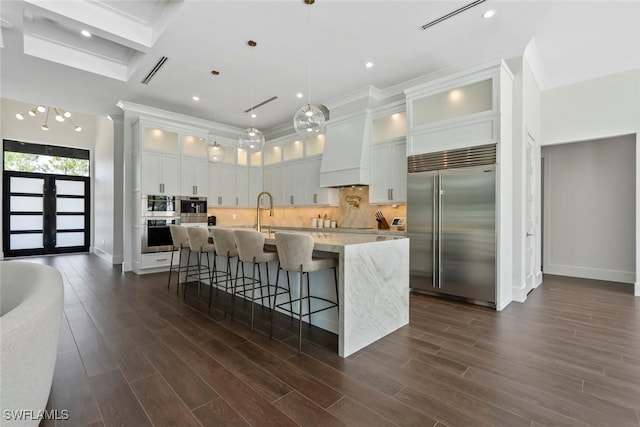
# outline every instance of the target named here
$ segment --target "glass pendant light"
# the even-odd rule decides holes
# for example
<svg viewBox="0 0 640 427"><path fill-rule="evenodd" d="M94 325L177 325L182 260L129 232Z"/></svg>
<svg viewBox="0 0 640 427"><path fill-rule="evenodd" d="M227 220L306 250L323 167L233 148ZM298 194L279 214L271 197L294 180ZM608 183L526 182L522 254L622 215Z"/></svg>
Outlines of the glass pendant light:
<svg viewBox="0 0 640 427"><path fill-rule="evenodd" d="M310 54L307 52L308 101L308 104L299 109L294 116L293 122L295 131L305 138L325 133L325 119L324 115L320 109L311 104L311 77ZM314 4L316 0L303 0L305 4L310 6ZM308 22L311 34L311 12L309 8Z"/></svg>
<svg viewBox="0 0 640 427"><path fill-rule="evenodd" d="M242 131L239 137L239 143L240 147L246 150L250 153L254 153L262 151L265 143L265 139L261 131L255 128L253 124L253 111L252 109L248 112L252 114L250 127ZM250 39L247 43L251 48L255 47L257 43ZM251 104L253 107L253 81L251 87ZM251 58L251 63L253 63L253 52Z"/></svg>
<svg viewBox="0 0 640 427"><path fill-rule="evenodd" d="M207 146L207 152L208 160L213 163L219 163L223 162L225 154L224 147L218 144L214 137L213 143L209 142ZM217 116L217 105L215 101L215 97L217 96L216 88L214 82L214 96L213 100L214 106L214 122L216 122ZM220 73L216 70L212 70L211 73L214 76L218 76Z"/></svg>
<svg viewBox="0 0 640 427"><path fill-rule="evenodd" d="M207 147L208 160L213 163L219 163L223 162L225 154L225 149L214 140L213 143L209 143Z"/></svg>

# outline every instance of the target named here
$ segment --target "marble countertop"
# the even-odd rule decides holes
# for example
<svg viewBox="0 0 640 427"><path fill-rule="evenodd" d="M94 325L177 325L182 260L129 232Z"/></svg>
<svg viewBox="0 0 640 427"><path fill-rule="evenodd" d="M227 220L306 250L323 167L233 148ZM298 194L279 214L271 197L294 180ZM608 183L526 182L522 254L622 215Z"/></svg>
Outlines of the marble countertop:
<svg viewBox="0 0 640 427"><path fill-rule="evenodd" d="M288 226L276 225L272 226L266 225L262 225L263 230L267 230L270 226L272 231L276 231L280 230L285 231L299 231L317 233L336 233L359 234L393 236L398 236L402 237L406 236L406 231L388 230L381 230L374 228L321 228L306 226ZM235 226L229 225L221 225L221 227L236 228L250 228L255 229L255 226L251 225L239 225Z"/></svg>
<svg viewBox="0 0 640 427"><path fill-rule="evenodd" d="M340 253L345 246L356 245L396 240L407 238L403 235L382 235L355 233L336 233L330 232L294 230L276 230L269 233L264 231L265 237L265 243L275 245L275 238L274 234L279 231L292 231L311 235L314 240L314 250L326 252ZM244 229L245 227L222 226L223 227L233 229L233 228ZM307 229L313 230L311 227Z"/></svg>

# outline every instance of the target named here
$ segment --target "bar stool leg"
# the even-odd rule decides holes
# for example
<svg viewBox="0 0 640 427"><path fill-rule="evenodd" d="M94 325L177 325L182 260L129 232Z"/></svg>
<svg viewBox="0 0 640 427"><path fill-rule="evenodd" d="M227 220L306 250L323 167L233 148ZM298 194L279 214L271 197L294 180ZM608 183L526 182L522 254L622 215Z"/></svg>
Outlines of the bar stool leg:
<svg viewBox="0 0 640 427"><path fill-rule="evenodd" d="M270 317L270 323L269 338L272 339L273 324L274 314L276 310L277 297L278 293L279 277L280 268L280 264L278 261L278 268L276 278L275 286L276 288L274 292L273 303L271 310Z"/></svg>
<svg viewBox="0 0 640 427"><path fill-rule="evenodd" d="M190 260L190 253L191 253L190 251L187 260L186 273L183 298L184 299L186 300L186 293L188 285L189 274Z"/></svg>
<svg viewBox="0 0 640 427"><path fill-rule="evenodd" d="M303 281L304 283L303 276L303 267L301 264L300 269L300 276L299 293L300 291L299 298L300 296L299 303L299 333L298 354L302 353L301 352L302 342L302 311L303 299L302 301L303 293Z"/></svg>
<svg viewBox="0 0 640 427"><path fill-rule="evenodd" d="M211 306L213 290L213 280L211 272L210 259L210 254L211 253L207 252L207 266L209 274L210 286L210 290L208 307L210 308Z"/></svg>
<svg viewBox="0 0 640 427"><path fill-rule="evenodd" d="M310 326L311 324L311 306L310 287L310 273L306 271L307 279L307 295L308 315L308 322Z"/></svg>
<svg viewBox="0 0 640 427"><path fill-rule="evenodd" d="M169 271L168 284L167 288L168 290L170 289L170 285L172 272L173 263L174 251L172 250L170 262L170 267ZM179 287L179 284L178 285Z"/></svg>
<svg viewBox="0 0 640 427"><path fill-rule="evenodd" d="M254 310L255 302L254 304L255 298L255 282L256 284L255 276L256 264L255 257L253 258L252 275L252 280L251 301L251 330L253 333L254 329ZM243 271L243 275L244 277L244 273Z"/></svg>

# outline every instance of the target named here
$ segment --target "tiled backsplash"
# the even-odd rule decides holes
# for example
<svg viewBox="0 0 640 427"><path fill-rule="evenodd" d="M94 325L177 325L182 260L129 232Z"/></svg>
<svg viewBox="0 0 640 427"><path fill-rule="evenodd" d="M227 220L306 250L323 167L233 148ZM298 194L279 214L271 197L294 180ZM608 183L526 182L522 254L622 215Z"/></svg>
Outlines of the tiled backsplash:
<svg viewBox="0 0 640 427"><path fill-rule="evenodd" d="M282 207L274 209L274 216L270 218L267 210L261 210L261 223L266 226L270 225L279 226L311 226L311 218L325 218L336 221L339 228L360 228L377 227L377 222L375 218L375 213L380 210L390 224L392 217L406 217L406 205L369 205L369 186L360 186L360 187L340 189L340 205L336 207ZM217 216L217 225L255 225L255 208L208 208L208 214Z"/></svg>

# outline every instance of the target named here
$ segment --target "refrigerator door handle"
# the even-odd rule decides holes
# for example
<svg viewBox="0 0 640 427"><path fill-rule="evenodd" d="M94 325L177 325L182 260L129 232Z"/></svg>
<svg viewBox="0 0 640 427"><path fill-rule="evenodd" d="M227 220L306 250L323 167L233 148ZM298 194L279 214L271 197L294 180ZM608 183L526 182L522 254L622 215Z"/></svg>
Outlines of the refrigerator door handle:
<svg viewBox="0 0 640 427"><path fill-rule="evenodd" d="M442 175L438 174L438 225L438 281L437 288L442 289Z"/></svg>
<svg viewBox="0 0 640 427"><path fill-rule="evenodd" d="M436 263L437 261L436 253L437 247L436 237L437 229L437 223L438 217L437 212L436 195L438 178L438 174L433 174L433 204L432 235L432 256L433 260L432 265L432 284L433 288L437 288L436 275L440 273Z"/></svg>

